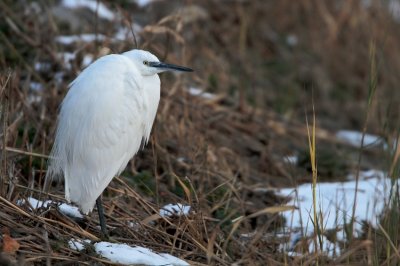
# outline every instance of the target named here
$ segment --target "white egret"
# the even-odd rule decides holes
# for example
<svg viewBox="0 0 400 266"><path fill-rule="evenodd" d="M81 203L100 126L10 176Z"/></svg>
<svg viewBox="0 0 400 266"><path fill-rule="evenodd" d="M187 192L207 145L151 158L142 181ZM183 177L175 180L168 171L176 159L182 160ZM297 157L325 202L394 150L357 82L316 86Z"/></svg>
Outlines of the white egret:
<svg viewBox="0 0 400 266"><path fill-rule="evenodd" d="M160 80L157 74L166 71L194 71L189 68L160 62L157 57L147 51L135 49L121 54L112 54L100 58L90 65L70 84L70 88L61 105L54 145L51 152L51 157L46 177L47 182L54 177L64 176L65 182L65 197L67 201L76 203L84 214L91 212L97 202L101 228L104 235L108 236L101 201L101 194L115 176L120 174L125 168L130 159L134 156L142 145L148 142L151 130L156 114L160 97Z"/></svg>

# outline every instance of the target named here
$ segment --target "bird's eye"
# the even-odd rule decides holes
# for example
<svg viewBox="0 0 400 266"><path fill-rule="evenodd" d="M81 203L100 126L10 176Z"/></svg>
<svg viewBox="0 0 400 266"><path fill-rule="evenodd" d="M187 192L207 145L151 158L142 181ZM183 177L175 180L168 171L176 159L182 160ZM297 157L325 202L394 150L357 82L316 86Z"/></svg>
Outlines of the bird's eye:
<svg viewBox="0 0 400 266"><path fill-rule="evenodd" d="M143 61L144 66L145 65L148 65L149 62L145 60L146 61Z"/></svg>

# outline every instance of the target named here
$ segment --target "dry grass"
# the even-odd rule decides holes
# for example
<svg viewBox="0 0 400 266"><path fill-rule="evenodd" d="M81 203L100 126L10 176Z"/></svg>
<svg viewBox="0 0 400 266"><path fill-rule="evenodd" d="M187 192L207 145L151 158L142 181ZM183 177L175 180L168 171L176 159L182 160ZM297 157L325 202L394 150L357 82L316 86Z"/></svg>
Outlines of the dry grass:
<svg viewBox="0 0 400 266"><path fill-rule="evenodd" d="M332 150L335 158L344 153L355 159L358 151L335 139L333 130L345 127L358 129L362 127L366 107L370 108L365 130L380 134L388 140L397 139L400 120L398 109L400 98L398 83L400 36L396 24L376 0L369 10L358 1L261 1L224 1L192 1L200 9L186 10L178 16L174 11L177 6L189 6L192 2L161 1L152 8L141 10L123 1L107 2L109 6L123 15L111 23L103 21L84 10L80 11L87 21L76 29L51 14L51 7L41 2L35 3L47 11L36 15L34 4L26 6L18 1L0 1L0 15L5 18L0 23L0 110L1 132L0 229L8 228L12 237L21 245L16 255L1 254L0 262L24 264L110 264L92 251L78 252L69 248L67 242L72 238L82 238L97 241L100 236L95 212L81 221L75 221L61 214L55 207L33 211L27 206L16 206L17 200L32 196L63 201L63 185L53 185L50 196L41 194L47 156L52 144L58 106L67 90L67 85L81 70L84 56L90 54L96 57L109 52L119 52L133 48L129 32L126 41L113 42L111 38L118 27L126 25L130 14L147 25L139 35L141 46L172 62L190 66L197 70L193 75L177 76L166 74L162 76L162 98L149 145L132 160L124 173L113 181L104 193L106 214L114 241L149 247L157 251L168 252L195 265L297 265L324 264L367 265L398 262L398 233L394 226L396 214L384 215L383 228L373 229L366 227L365 237L343 244L343 254L337 258L327 258L321 251L291 258L278 247L285 240L276 235L284 223L278 213L291 207L283 207L286 200L262 189L288 186L316 179L318 166L319 178L326 180L342 180L344 176L324 176L323 162L319 155L322 149ZM57 35L73 34L77 32L100 32L109 37L94 43L77 43L64 46L54 41ZM364 161L348 160L346 169L388 166L381 151L370 149L363 152ZM187 203L194 208L188 217L162 218L157 215L160 207L169 202ZM379 89L374 97L368 98L369 64L369 45L372 39L376 46L376 75ZM293 166L283 163L282 157L294 153L305 153L308 157L308 136L317 137L310 144L314 160L309 171L309 163ZM201 88L216 95L213 100L191 95L186 90L192 86ZM314 115L310 98L315 101L316 119L312 134L308 133L304 115ZM391 178L399 177L398 150L390 161ZM77 54L68 67L57 53L69 51ZM289 36L295 36L298 42L295 46L287 42ZM43 90L35 90L30 87L32 83L43 85ZM38 62L46 63L46 67L34 68ZM62 80L56 81L58 73L63 73Z"/></svg>

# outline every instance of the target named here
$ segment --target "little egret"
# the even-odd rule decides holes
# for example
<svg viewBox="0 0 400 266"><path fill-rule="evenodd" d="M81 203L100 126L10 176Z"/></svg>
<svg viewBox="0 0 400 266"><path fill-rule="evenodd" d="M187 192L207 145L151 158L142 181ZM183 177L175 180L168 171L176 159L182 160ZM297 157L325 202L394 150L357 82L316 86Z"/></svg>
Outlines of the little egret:
<svg viewBox="0 0 400 266"><path fill-rule="evenodd" d="M90 65L70 84L70 88L62 103L57 126L55 141L51 152L48 170L46 176L47 182L54 177L63 175L65 180L65 197L67 201L76 203L84 214L88 214L97 205L102 233L107 236L107 232L101 199L102 193L114 177L122 172L131 158L137 153L140 147L148 141L160 99L160 80L158 74L165 71L179 71L192 72L190 68L160 62L157 57L147 51L135 49L121 54L114 54L101 57Z"/></svg>

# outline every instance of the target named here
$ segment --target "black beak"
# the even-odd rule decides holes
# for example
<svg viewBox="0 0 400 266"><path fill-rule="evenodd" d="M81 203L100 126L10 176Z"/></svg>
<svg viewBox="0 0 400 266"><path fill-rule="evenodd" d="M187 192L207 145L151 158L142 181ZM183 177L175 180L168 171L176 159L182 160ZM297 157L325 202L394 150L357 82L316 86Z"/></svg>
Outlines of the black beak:
<svg viewBox="0 0 400 266"><path fill-rule="evenodd" d="M149 62L149 66L157 68L164 70L180 71L185 72L193 72L193 69L186 67L176 65L172 64L169 64L161 62Z"/></svg>

